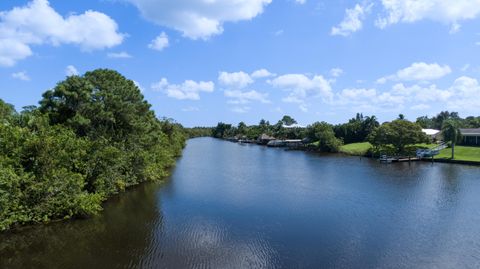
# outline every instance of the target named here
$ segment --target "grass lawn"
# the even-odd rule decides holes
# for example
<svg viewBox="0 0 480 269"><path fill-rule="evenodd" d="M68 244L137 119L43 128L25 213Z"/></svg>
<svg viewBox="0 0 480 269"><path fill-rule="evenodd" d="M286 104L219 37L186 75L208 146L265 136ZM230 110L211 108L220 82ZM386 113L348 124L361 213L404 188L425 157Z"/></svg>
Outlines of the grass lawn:
<svg viewBox="0 0 480 269"><path fill-rule="evenodd" d="M455 146L455 160L469 161L473 161L480 162L480 147ZM442 150L439 155L438 155L434 158L441 158L450 159L451 155L451 148L447 148L443 150Z"/></svg>
<svg viewBox="0 0 480 269"><path fill-rule="evenodd" d="M348 144L341 146L340 151L340 152L351 155L357 155L362 156L366 154L367 152L372 146L369 142L363 142L361 143L356 143Z"/></svg>

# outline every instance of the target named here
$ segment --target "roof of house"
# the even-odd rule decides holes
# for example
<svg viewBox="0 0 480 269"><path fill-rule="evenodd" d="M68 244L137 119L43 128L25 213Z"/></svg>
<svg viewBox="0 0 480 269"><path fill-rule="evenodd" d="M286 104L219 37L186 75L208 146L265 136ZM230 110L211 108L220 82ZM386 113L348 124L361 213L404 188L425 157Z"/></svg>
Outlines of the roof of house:
<svg viewBox="0 0 480 269"><path fill-rule="evenodd" d="M281 126L284 128L304 128L306 127L298 124L286 125L285 124Z"/></svg>
<svg viewBox="0 0 480 269"><path fill-rule="evenodd" d="M461 134L465 136L472 135L480 135L480 128L474 128L476 129L469 128L471 129L465 129L461 128L460 130Z"/></svg>
<svg viewBox="0 0 480 269"><path fill-rule="evenodd" d="M266 134L262 134L259 139L262 140L271 140L275 139L275 138Z"/></svg>
<svg viewBox="0 0 480 269"><path fill-rule="evenodd" d="M422 133L423 132L428 135L435 135L441 132L440 130L432 129L422 129Z"/></svg>

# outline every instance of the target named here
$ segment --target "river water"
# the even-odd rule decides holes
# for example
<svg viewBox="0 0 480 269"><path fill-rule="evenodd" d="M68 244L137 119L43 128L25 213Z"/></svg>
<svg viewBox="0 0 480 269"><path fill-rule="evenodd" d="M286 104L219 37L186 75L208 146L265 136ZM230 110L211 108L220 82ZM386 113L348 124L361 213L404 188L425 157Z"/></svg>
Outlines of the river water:
<svg viewBox="0 0 480 269"><path fill-rule="evenodd" d="M0 268L480 268L480 168L460 165L422 163L382 164L370 159L337 155L323 155L231 143L209 138L199 138L190 140L171 177L164 183L144 184L109 200L102 215L93 218L33 227L0 236Z"/></svg>

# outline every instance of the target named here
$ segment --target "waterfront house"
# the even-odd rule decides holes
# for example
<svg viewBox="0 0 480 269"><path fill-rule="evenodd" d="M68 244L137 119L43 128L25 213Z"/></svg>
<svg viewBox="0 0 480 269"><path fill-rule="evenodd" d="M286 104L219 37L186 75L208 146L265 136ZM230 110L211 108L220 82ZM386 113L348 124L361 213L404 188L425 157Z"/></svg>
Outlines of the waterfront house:
<svg viewBox="0 0 480 269"><path fill-rule="evenodd" d="M286 125L285 124L281 126L284 128L289 129L296 129L294 128L302 129L307 127L298 124Z"/></svg>
<svg viewBox="0 0 480 269"><path fill-rule="evenodd" d="M268 148L269 147L282 147L286 146L286 144L284 140L272 140L267 143Z"/></svg>
<svg viewBox="0 0 480 269"><path fill-rule="evenodd" d="M461 144L465 145L476 146L480 146L480 128L475 128L477 129L460 129L460 131L462 135L462 140Z"/></svg>
<svg viewBox="0 0 480 269"><path fill-rule="evenodd" d="M269 141L275 140L275 138L266 134L262 134L262 135L258 137L257 142L259 144L263 145L267 145Z"/></svg>
<svg viewBox="0 0 480 269"><path fill-rule="evenodd" d="M302 146L303 144L302 140L298 139L288 139L286 140L272 140L267 143L267 146L272 147L282 147L297 148Z"/></svg>
<svg viewBox="0 0 480 269"><path fill-rule="evenodd" d="M423 134L424 133L432 139L432 141L441 140L442 140L441 135L442 135L440 130L432 129L422 129Z"/></svg>

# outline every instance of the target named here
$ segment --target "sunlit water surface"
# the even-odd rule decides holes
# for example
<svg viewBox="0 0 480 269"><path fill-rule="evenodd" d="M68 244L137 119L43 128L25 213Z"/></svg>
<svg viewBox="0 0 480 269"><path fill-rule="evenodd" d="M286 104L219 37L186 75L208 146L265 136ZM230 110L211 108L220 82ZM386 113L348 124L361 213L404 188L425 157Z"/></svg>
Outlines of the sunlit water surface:
<svg viewBox="0 0 480 269"><path fill-rule="evenodd" d="M106 203L103 214L94 218L34 227L7 234L0 235L0 268L480 268L480 168L460 165L421 163L383 165L372 159L334 155L322 155L268 148L252 145L241 145L208 138L191 139L171 177L164 184L144 184L112 199Z"/></svg>

